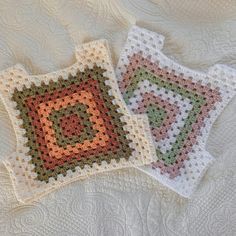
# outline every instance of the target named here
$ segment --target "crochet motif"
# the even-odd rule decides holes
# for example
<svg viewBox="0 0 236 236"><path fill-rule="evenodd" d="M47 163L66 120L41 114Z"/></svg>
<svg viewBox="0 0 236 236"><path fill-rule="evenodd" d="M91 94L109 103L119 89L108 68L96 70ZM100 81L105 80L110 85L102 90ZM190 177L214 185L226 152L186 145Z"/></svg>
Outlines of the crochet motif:
<svg viewBox="0 0 236 236"><path fill-rule="evenodd" d="M136 114L147 114L149 121L158 159L152 166L141 167L141 169L183 196L188 197L192 194L201 177L213 159L211 155L205 150L205 145L211 126L217 117L230 100L235 94L235 83L231 80L225 81L226 75L221 77L219 71L228 71L229 69L218 65L209 70L208 74L196 72L179 65L165 56L160 51L164 42L164 37L153 32L134 26L129 33L127 41L117 66L117 75L119 82L119 86L125 101L132 112ZM212 75L212 71L218 71L218 74Z"/></svg>
<svg viewBox="0 0 236 236"><path fill-rule="evenodd" d="M148 131L148 120L141 116L130 116L124 102L122 100L115 79L105 41L98 41L77 47L77 58L78 62L71 67L60 71L39 76L30 76L18 65L3 72L1 77L1 91L2 97L13 123L17 138L17 151L8 158L5 163L11 174L19 200L26 201L36 198L52 189L72 181L80 177L85 177L89 174L131 166L136 166L151 163L155 152L151 144L151 135Z"/></svg>

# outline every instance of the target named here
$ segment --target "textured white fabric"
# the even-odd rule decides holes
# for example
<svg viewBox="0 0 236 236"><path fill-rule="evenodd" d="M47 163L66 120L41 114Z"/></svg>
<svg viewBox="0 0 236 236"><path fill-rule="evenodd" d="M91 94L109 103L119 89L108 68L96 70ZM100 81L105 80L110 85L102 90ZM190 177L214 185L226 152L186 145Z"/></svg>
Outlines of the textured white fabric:
<svg viewBox="0 0 236 236"><path fill-rule="evenodd" d="M59 236L90 235L156 235L160 236L185 235L201 236L210 235L219 236L223 235L230 236L235 235L236 229L236 177L235 173L236 163L236 99L234 99L215 123L208 140L207 150L216 158L215 163L209 168L198 189L190 201L177 195L138 170L130 169L94 176L87 180L78 181L49 195L40 201L25 205L20 205L15 198L9 176L5 168L0 165L0 235L7 236L16 235L20 236L51 235ZM234 65L236 61L236 30L235 19L236 3L232 0L219 1L201 0L200 1L186 0L173 1L167 0L123 0L119 1L113 0L65 0L17 1L0 1L0 70L4 69L18 62L22 64L33 74L49 72L68 66L74 63L74 46L78 43L100 38L105 38L109 40L113 52L114 64L125 41L130 25L134 23L165 35L164 53L172 56L180 63L192 68L203 70L216 63ZM6 112L0 102L0 154L3 158L14 149L16 144L11 125Z"/></svg>

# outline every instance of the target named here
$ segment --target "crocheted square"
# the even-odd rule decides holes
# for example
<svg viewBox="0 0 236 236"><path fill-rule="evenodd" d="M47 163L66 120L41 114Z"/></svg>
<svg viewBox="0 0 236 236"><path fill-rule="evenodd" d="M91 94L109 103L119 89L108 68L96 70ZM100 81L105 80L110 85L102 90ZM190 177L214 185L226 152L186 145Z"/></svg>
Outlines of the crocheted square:
<svg viewBox="0 0 236 236"><path fill-rule="evenodd" d="M129 33L127 41L119 60L118 65L116 70L120 89L127 104L131 111L137 114L147 113L158 160L150 166L141 167L141 169L183 196L188 197L192 194L201 177L213 159L211 155L205 150L205 145L211 126L217 117L230 100L235 94L235 84L224 81L224 77L217 76L213 79L210 72L206 74L193 71L178 64L168 58L160 51L164 42L164 37L153 32L134 26Z"/></svg>
<svg viewBox="0 0 236 236"><path fill-rule="evenodd" d="M17 150L4 162L11 174L18 198L22 201L28 201L38 197L55 188L87 175L124 167L144 165L153 161L154 151L151 136L148 132L148 120L143 116L131 116L120 95L115 79L105 41L98 41L77 47L77 63L67 69L39 76L29 76L19 65L2 72L0 86L1 95L14 125L17 138Z"/></svg>

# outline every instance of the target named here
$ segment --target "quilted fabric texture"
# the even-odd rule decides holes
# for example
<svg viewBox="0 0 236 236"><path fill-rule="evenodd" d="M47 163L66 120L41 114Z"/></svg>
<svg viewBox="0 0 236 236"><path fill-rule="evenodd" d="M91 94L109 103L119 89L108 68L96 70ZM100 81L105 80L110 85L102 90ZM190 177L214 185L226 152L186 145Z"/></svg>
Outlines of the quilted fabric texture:
<svg viewBox="0 0 236 236"><path fill-rule="evenodd" d="M130 116L118 90L105 40L90 43L77 47L77 63L66 69L44 75L34 76L27 75L24 69L19 65L2 72L0 85L1 96L12 120L17 138L17 145L16 152L11 154L4 162L10 172L18 198L22 201L28 201L36 198L55 188L90 174L126 167L137 166L152 163L154 155L148 123L143 116Z"/></svg>
<svg viewBox="0 0 236 236"><path fill-rule="evenodd" d="M164 38L156 33L134 26L129 33L127 41L119 60L117 67L117 75L119 82L119 87L128 106L133 113L138 114L147 114L149 119L152 134L155 145L158 161L147 167L139 168L157 179L162 183L185 197L190 197L213 158L205 149L206 141L212 125L223 109L236 93L235 79L235 72L228 72L230 69L220 65L217 65L210 69L206 74L193 71L178 64L167 57L160 51L164 42ZM233 73L230 78L220 73L221 70L226 73Z"/></svg>
<svg viewBox="0 0 236 236"><path fill-rule="evenodd" d="M221 114L212 127L206 147L216 160L209 168L191 199L185 199L146 174L134 168L126 168L121 170L105 172L80 181L76 181L64 187L52 192L38 201L26 204L19 204L15 196L8 172L4 166L0 164L0 236L90 236L99 235L111 236L204 236L208 235L221 236L231 236L236 234L236 157L236 96ZM75 45L104 37L109 40L112 50L112 54L115 64L126 40L130 25L135 23L165 36L165 45L162 51L167 55L190 68L205 71L215 63L222 63L235 67L236 63L236 1L230 0L180 0L176 1L164 0L103 0L56 0L49 0L37 1L26 0L18 1L0 1L0 59L1 71L17 63L22 63L30 74L42 74L64 68L75 63L74 50ZM13 128L7 112L0 100L0 159L2 160L15 150L16 140Z"/></svg>

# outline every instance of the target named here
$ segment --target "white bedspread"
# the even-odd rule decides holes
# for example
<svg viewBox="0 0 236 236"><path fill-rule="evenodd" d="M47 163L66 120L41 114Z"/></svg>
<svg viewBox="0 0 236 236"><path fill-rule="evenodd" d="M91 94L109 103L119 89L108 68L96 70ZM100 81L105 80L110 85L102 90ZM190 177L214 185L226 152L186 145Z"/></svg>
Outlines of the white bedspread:
<svg viewBox="0 0 236 236"><path fill-rule="evenodd" d="M4 167L0 164L0 236L44 236L105 235L109 236L168 235L194 236L217 235L232 236L236 234L236 97L224 111L214 125L207 146L209 151L216 159L215 163L209 168L192 200L187 200L174 193L144 174L135 169L127 169L94 176L86 180L78 181L48 195L39 201L32 204L22 205L18 203L15 197L8 173ZM4 69L17 63L21 63L33 74L44 73L66 67L75 61L74 48L76 44L100 38L108 38L113 53L114 65L117 61L121 47L125 40L129 27L136 22L140 26L162 33L166 38L164 52L182 64L198 70L206 70L210 66L216 63L223 63L236 67L236 2L232 0L198 0L119 0L53 0L23 1L9 0L0 2L0 69ZM2 159L14 150L16 143L12 127L2 103L0 103L0 155Z"/></svg>

